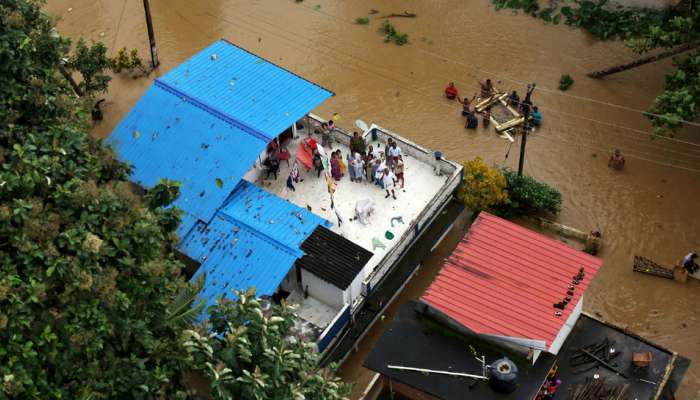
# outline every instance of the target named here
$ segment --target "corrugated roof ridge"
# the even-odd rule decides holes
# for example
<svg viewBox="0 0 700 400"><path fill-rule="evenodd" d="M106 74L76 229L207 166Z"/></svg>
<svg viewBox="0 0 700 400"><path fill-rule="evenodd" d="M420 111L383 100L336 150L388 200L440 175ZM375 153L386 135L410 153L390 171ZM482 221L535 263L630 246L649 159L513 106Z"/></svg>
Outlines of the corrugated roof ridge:
<svg viewBox="0 0 700 400"><path fill-rule="evenodd" d="M490 275L495 279L510 279L518 282L518 284L527 286L537 297L554 303L564 297L564 294L571 283L571 278L565 279L561 274L557 276L555 271L551 271L544 269L526 269L520 268L521 264L515 264L506 260L502 260L503 269L499 270L488 265L487 260L488 255L484 253L473 251L468 254L458 254L457 250L448 260L452 264L467 271L470 268L477 270L481 273ZM584 278L583 282L586 287L592 280L591 276L595 273L596 270L590 271ZM577 273L578 267L569 268L572 278ZM533 273L537 275L537 278L533 277Z"/></svg>
<svg viewBox="0 0 700 400"><path fill-rule="evenodd" d="M550 329L546 330L547 337L542 337L541 332L537 333L537 325L525 322L521 315L516 313L509 314L509 318L518 321L517 329L514 329L515 325L510 325L503 322L493 316L494 314L487 312L478 312L478 321L473 321L469 324L468 328L480 334L491 334L510 335L514 333L520 337L548 342L552 341L558 331L558 327L554 332ZM443 310L446 314L464 325L463 319L468 319L469 317L461 312L461 307L454 303L448 303L451 305L447 310ZM447 297L443 294L434 291L427 299L430 303L431 298L444 302ZM439 306L439 304L431 304L439 309L444 307ZM488 311L494 311L492 308ZM475 325L481 325L477 328Z"/></svg>
<svg viewBox="0 0 700 400"><path fill-rule="evenodd" d="M491 306L486 299L489 296L502 296L504 293L489 293L478 290L480 286L478 281L462 271L455 267L443 269L438 279L434 283L434 287L429 292L433 295L440 295L445 296L449 294L453 294L448 303L453 305L458 314L467 316L461 310L467 311L463 305L459 305L451 299L458 295L461 291L470 289L474 290L473 293L482 293L484 297L474 298L471 300L477 304L468 310L471 314L477 314L490 320L490 312L501 311L526 326L520 326L520 330L533 332L529 328L542 327L546 326L548 331L556 333L560 329L558 322L551 319L546 319L535 321L531 321L521 315L521 314L510 309L502 310L500 309L503 304L499 304L495 307ZM528 302L527 305L538 312L546 313L550 312L553 314L554 310L551 306L547 307L535 302ZM500 285L503 290L510 291L514 289ZM467 283L461 284L457 284L457 280L468 281ZM453 279L456 275L459 279ZM502 324L497 324L500 326L507 326Z"/></svg>
<svg viewBox="0 0 700 400"><path fill-rule="evenodd" d="M482 280L475 276L474 277L466 271L458 267L449 265L441 272L439 277L449 279L449 276L457 276L461 279L468 282L449 281L449 285L457 289L465 289L469 288L480 291L480 286L479 284ZM509 283L507 279L503 279L505 274L500 277L494 276L490 281L497 290L502 290L508 292L515 292L521 288L520 282ZM565 294L561 294L559 298L551 298L539 297L548 303L539 303L532 301L527 302L531 307L533 303L542 311L553 311L553 304L563 298ZM435 283L439 285L441 280L437 279ZM575 295L574 299L578 299L581 295Z"/></svg>
<svg viewBox="0 0 700 400"><path fill-rule="evenodd" d="M508 263L503 270L493 268L486 262L480 262L483 258L474 259L476 250L473 245L470 253L461 256L459 247L445 263L461 270L466 274L470 273L467 268L472 268L481 274L489 275L490 281L497 287L504 290L515 290L526 285L530 294L546 302L539 308L544 312L555 311L548 304L553 304L563 299L570 281L563 279L556 279L554 286L551 279L546 281L550 284L537 285L534 279L529 279L533 272L541 274L544 269L539 271L526 271ZM583 287L588 287L597 268L584 278ZM575 304L582 295L582 290L576 290L570 303ZM562 317L567 317L570 313L572 307L567 307L562 313ZM571 268L572 277L575 273L575 269ZM513 285L507 281L512 279ZM459 285L456 281L453 285ZM443 275L444 270L439 274ZM518 286L514 287L516 282Z"/></svg>
<svg viewBox="0 0 700 400"><path fill-rule="evenodd" d="M269 143L270 137L264 133L252 127L224 112L213 106L208 104L201 100L169 85L159 78L154 80L154 85L184 100L210 114L215 117L220 119L228 124L233 126L266 143Z"/></svg>
<svg viewBox="0 0 700 400"><path fill-rule="evenodd" d="M299 249L294 249L267 235L261 232L248 224L244 222L239 220L232 216L219 211L217 211L213 218L220 218L227 221L231 223L240 225L244 228L249 232L258 237L259 239L264 240L273 245L278 247L282 250L295 257L300 258L304 253Z"/></svg>
<svg viewBox="0 0 700 400"><path fill-rule="evenodd" d="M508 225L510 229L516 230L531 238L535 238L539 241L544 241L551 245L560 249L573 250L575 255L579 258L587 259L596 264L602 264L602 260L599 258L576 249L562 242L556 240L547 236L529 229L507 220L498 217L487 212L481 212L478 219L482 218L493 221L495 225L504 226Z"/></svg>
<svg viewBox="0 0 700 400"><path fill-rule="evenodd" d="M526 270L510 263L504 263L504 269L508 270L509 274L508 278L512 280L517 280L520 285L525 285L535 293L539 298L555 303L559 297L563 298L570 281L560 279L555 275L545 275L551 279L546 279L547 284L537 285L534 279L527 279L534 273L542 273L542 271L532 270ZM488 274L500 282L506 274L496 269L491 268L485 263L478 262L479 259L475 259L476 254L459 255L456 250L448 260L451 264L468 272L467 268L473 268L484 274ZM561 293L553 291L552 284L557 284ZM551 276L557 278L555 281ZM572 277L575 273L576 272L572 272Z"/></svg>
<svg viewBox="0 0 700 400"><path fill-rule="evenodd" d="M334 97L336 93L320 85L301 76L294 72L275 63L252 52L222 37L219 41L227 44L237 48L259 59L263 60L276 67L286 72L291 74L300 79L328 92Z"/></svg>

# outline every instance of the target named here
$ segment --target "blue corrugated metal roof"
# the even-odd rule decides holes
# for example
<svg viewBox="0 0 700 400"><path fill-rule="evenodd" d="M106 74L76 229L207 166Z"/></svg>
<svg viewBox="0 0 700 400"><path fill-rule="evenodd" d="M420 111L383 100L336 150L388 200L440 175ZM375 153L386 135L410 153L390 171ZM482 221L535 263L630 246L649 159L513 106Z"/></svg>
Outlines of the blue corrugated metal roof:
<svg viewBox="0 0 700 400"><path fill-rule="evenodd" d="M330 227L329 222L305 209L299 207L246 181L242 180L220 211L227 216L236 220L282 244L291 249L301 256L300 246L319 224Z"/></svg>
<svg viewBox="0 0 700 400"><path fill-rule="evenodd" d="M333 93L282 68L224 40L218 40L163 76L159 80L180 91L264 134L270 140L282 132L334 94Z"/></svg>
<svg viewBox="0 0 700 400"><path fill-rule="evenodd" d="M242 224L237 223L221 213L217 213L209 224L198 223L185 240L181 248L191 257L202 262L194 278L203 273L207 274L205 286L200 293L200 297L205 298L209 306L213 305L217 299L224 295L232 297L232 289L244 290L255 286L257 295L272 295L297 259L297 255L291 252L286 248Z"/></svg>
<svg viewBox="0 0 700 400"><path fill-rule="evenodd" d="M109 137L108 142L114 146L120 159L131 163L135 167L131 179L147 188L152 187L162 178L181 181L181 194L175 204L196 219L208 221L249 169L266 146L266 142L243 131L203 108L197 106L185 98L177 97L158 84L154 84L144 95ZM181 227L181 236L191 228L183 223Z"/></svg>
<svg viewBox="0 0 700 400"><path fill-rule="evenodd" d="M205 297L210 305L222 295L232 296L231 289L245 290L254 285L258 295L269 295L273 294L296 260L304 254L299 247L319 225L330 226L329 222L242 179L225 204L208 223L199 221L182 242L180 250L201 263L196 275L206 272L207 280L200 296Z"/></svg>
<svg viewBox="0 0 700 400"><path fill-rule="evenodd" d="M153 187L161 177L181 181L181 197L174 204L185 211L178 233L184 237L198 219L207 222L252 165L267 143L334 93L301 78L226 41L220 39L156 81L113 132L107 141L114 146L120 159L134 165L133 180L144 187Z"/></svg>

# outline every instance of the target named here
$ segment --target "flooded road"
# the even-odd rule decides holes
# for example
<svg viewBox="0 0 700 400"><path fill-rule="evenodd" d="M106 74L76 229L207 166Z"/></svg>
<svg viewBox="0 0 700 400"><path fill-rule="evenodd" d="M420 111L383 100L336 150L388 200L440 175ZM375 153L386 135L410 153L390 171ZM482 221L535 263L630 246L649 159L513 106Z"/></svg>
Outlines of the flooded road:
<svg viewBox="0 0 700 400"><path fill-rule="evenodd" d="M167 71L218 38L225 38L334 91L336 95L314 112L326 118L338 111L341 126L351 128L355 119L375 122L429 148L440 150L450 159L461 161L479 155L489 163L517 167L519 142L511 147L490 130L465 131L459 105L442 98L442 90L448 81L454 81L464 96L478 92L477 80L490 76L498 88L525 91L526 82L537 82L533 100L543 113L544 125L528 142L525 172L560 189L564 204L559 222L584 230L597 228L603 231L605 264L588 293L584 308L695 360L677 397L681 399L694 399L700 387L700 284L696 281L681 284L632 273L633 254L645 255L663 264L671 264L691 250L700 250L700 128L693 126L673 138L649 139L650 127L639 111L646 109L663 86L663 74L671 70L669 62L656 63L597 81L585 78L586 72L635 58L621 43L602 43L566 26L548 26L532 18L507 11L496 12L487 1L441 0L426 1L308 0L298 3L293 0L199 0L151 0L151 5L161 66L150 78ZM138 48L145 61L150 57L141 0L49 0L47 10L60 17L59 30L64 35L104 41L113 53L119 47ZM105 138L152 81L118 76L112 83L105 109L106 120L95 127L95 134ZM461 233L455 232L400 295L399 302L421 295ZM378 324L343 368L343 376L350 381L365 382L370 374L359 365L398 307L391 306L384 322ZM416 19L396 18L391 20L399 31L409 33L410 44L402 47L384 42L378 30L381 21L368 13L377 8L379 15L409 11L418 14ZM628 161L623 173L608 170L607 158L614 148L619 148ZM576 82L565 94L555 89L562 73L570 73ZM354 25L353 19L370 15L370 25Z"/></svg>

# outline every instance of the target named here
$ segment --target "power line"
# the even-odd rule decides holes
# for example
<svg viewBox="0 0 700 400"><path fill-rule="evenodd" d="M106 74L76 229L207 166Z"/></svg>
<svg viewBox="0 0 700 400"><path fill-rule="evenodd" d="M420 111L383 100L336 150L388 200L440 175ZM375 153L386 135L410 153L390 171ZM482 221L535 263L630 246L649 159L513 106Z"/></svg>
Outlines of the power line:
<svg viewBox="0 0 700 400"><path fill-rule="evenodd" d="M261 30L255 29L250 29L256 33L265 32L273 36L284 39L292 43L297 44L299 49L311 49L317 52L318 48L313 49L306 45L295 40L290 37L280 35L279 32L274 32L261 27L257 27ZM426 95L416 89L405 86L406 84L398 80L371 71L366 68L362 68L354 67L357 71L376 75L399 84L403 88L414 92L422 96ZM699 170L682 166L676 166L659 161L639 156L634 156L635 152L624 149L631 157L670 167L674 167L695 172L700 172ZM342 54L354 61L356 56L346 54L336 49L332 49L334 55ZM205 13L215 19L219 19L234 25L234 22L222 17L218 17L209 13ZM446 103L440 103L434 103L445 107L449 107L452 112L456 108ZM569 141L553 138L552 140L570 144L576 144ZM181 15L183 19L191 24L195 29L199 30L193 23ZM269 22L263 21L279 30L284 30ZM248 20L240 19L247 25L253 26ZM348 65L334 61L330 62L347 67ZM540 139L542 136L534 134L534 138ZM595 148L600 151L607 151L599 148ZM297 34L295 32L286 31L289 33ZM593 148L594 147L583 145L585 147ZM253 17L253 15L248 14L249 17ZM366 63L369 65L374 65L370 63Z"/></svg>
<svg viewBox="0 0 700 400"><path fill-rule="evenodd" d="M657 117L664 118L664 115L657 114L627 106L617 104L587 97L574 95L562 92L563 91L538 86L538 90L549 93L551 93L582 101L587 101L616 108L639 113L643 115L649 115ZM530 82L524 82L508 77L496 74L492 72L471 65L419 47L416 47L417 50L424 53L440 59L444 61L448 61L473 70L482 74L486 74L522 85L526 85ZM312 8L307 5L297 2L299 6L306 8L325 15L354 26L355 24L341 17L325 12L320 9ZM700 127L700 123L698 123L681 119L677 121L692 126Z"/></svg>
<svg viewBox="0 0 700 400"><path fill-rule="evenodd" d="M567 113L563 111L548 107L538 106L538 108L554 113L591 122L639 133L652 138L652 132L651 132L616 124L609 122L583 116L576 114ZM354 26L355 24L342 18L318 9L312 8L301 3L300 6L318 13L320 13ZM463 63L420 48L416 47L417 50L448 61L462 65L472 69L475 68ZM681 143L692 146L700 147L700 144L682 140L666 136L658 136L657 139ZM521 84L526 84L526 83L497 75L487 71L483 71L497 78L500 78ZM564 95L561 91L553 91L551 92ZM448 81L453 79L443 77ZM696 150L692 150L700 152L700 149ZM482 71L477 68L476 71ZM371 65L373 64L365 62ZM548 91L552 90L544 90Z"/></svg>
<svg viewBox="0 0 700 400"><path fill-rule="evenodd" d="M613 127L619 129L625 129L638 132L651 137L651 133L632 128L627 127L574 114L567 113L546 107L538 107L550 111L557 114L565 115L604 125ZM422 96L427 96L419 90L407 86L407 84L398 80L375 72L374 74L401 85L402 89L410 90ZM657 148L649 141L645 143L637 142L642 145L655 147L661 151L671 152L690 157L695 157L676 150L670 149L660 145ZM354 62L357 62L357 56L353 54L349 54L335 48L331 48L335 56L339 53L344 55ZM661 137L667 140L694 146L700 147L700 144L680 140L675 138ZM255 17L265 23L279 30L282 29L276 25L256 15L248 14L249 17ZM446 103L440 103L441 106L450 107L451 110L455 110L453 106ZM309 47L302 43L295 42L307 50ZM280 37L278 33L268 31L271 35ZM382 69L374 64L367 62L362 63L376 67ZM291 34L298 35L295 31L285 30ZM331 14L320 12L323 14L338 18ZM360 71L372 73L364 68ZM218 17L210 14L209 14L213 19ZM700 152L700 150L692 150L688 149L688 151L695 151ZM310 7L302 5L302 7L308 8ZM225 22L233 23L230 20ZM292 40L286 37L284 39ZM319 11L314 9L314 12Z"/></svg>

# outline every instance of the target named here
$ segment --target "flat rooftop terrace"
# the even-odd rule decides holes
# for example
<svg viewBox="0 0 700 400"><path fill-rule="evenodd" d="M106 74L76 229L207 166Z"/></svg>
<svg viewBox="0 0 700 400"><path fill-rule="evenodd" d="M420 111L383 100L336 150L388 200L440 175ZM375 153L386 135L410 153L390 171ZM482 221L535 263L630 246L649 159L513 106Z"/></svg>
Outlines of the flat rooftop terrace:
<svg viewBox="0 0 700 400"><path fill-rule="evenodd" d="M314 169L306 171L303 165L299 164L300 176L305 180L294 184L296 190L292 191L286 188L286 181L299 144L307 135L302 130L296 138L287 142L285 146L291 154L290 166L282 160L277 179L271 176L268 180L263 172L253 183L299 206L307 209L333 223L331 230L374 253L362 272L365 279L389 252L436 195L443 191L448 175L438 176L434 171L435 166L410 155L408 149L402 147L404 164L405 187L401 189L399 183L395 189L396 199L386 197L386 191L376 185L365 180L360 183L352 182L347 172L337 184L334 200L335 210L331 208L331 200L324 176L318 177ZM374 211L369 218L366 226L355 217L355 208L357 201L368 199L374 202ZM326 149L327 153L340 149L344 160L349 151L348 146L334 139L331 147ZM375 150L380 147L384 149L386 143L378 140L369 142ZM388 230L395 236L393 240L387 239L385 235ZM372 244L377 240L385 247L377 247ZM318 134L313 136L320 145L321 139ZM344 221L340 225L336 211ZM401 223L395 217L400 217Z"/></svg>

